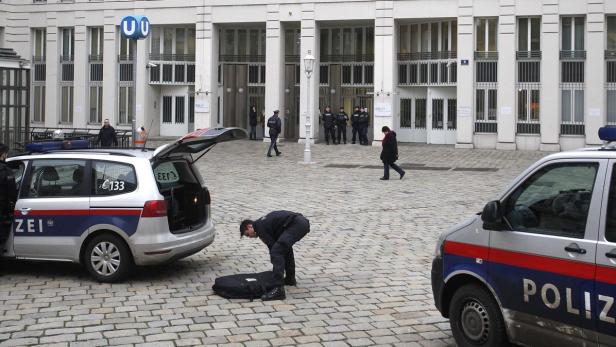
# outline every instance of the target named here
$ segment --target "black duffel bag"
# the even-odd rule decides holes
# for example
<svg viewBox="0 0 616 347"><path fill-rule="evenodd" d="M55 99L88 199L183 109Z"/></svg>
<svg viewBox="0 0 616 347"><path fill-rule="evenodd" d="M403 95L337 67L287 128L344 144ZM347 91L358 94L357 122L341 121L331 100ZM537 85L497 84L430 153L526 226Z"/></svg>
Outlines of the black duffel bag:
<svg viewBox="0 0 616 347"><path fill-rule="evenodd" d="M230 299L248 299L252 300L256 298L261 298L261 296L274 287L273 282L273 271L267 271L265 272L250 274L238 274L225 276L216 278L212 289L219 296Z"/></svg>

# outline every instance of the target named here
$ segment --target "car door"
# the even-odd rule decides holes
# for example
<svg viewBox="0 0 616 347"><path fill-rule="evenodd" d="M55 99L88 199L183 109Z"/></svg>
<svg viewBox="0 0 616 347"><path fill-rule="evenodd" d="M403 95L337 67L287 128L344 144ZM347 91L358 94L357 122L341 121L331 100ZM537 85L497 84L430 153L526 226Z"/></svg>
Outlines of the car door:
<svg viewBox="0 0 616 347"><path fill-rule="evenodd" d="M616 229L616 160L610 160L608 171L609 183L606 184L607 189L602 206L602 214L599 238L596 257L597 261L596 278L595 287L596 295L594 296L596 309L594 314L599 341L600 345L611 346L616 345Z"/></svg>
<svg viewBox="0 0 616 347"><path fill-rule="evenodd" d="M27 161L17 160L10 160L6 163L13 172L15 183L17 190L17 200L19 200L19 194L22 182L25 175ZM10 257L14 257L13 239L13 235L12 231L8 236L0 252L6 256Z"/></svg>
<svg viewBox="0 0 616 347"><path fill-rule="evenodd" d="M34 159L28 169L15 210L15 217L13 225L15 255L19 258L66 260L77 260L75 255L78 254L80 236L88 230L89 202L87 187L83 180L88 161L81 159Z"/></svg>
<svg viewBox="0 0 616 347"><path fill-rule="evenodd" d="M564 160L552 161L541 164L527 175L505 195L501 202L503 218L508 230L490 232L489 278L501 302L505 319L515 323L510 325L510 338L522 343L535 346L574 345L595 345L597 340L593 327L591 298L594 292L595 256L599 217L607 160Z"/></svg>

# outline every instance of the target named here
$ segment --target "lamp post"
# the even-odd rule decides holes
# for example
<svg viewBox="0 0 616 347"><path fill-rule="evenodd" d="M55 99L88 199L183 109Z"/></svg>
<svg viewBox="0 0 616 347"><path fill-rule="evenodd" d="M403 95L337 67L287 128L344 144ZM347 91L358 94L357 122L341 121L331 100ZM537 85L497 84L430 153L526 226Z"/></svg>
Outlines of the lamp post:
<svg viewBox="0 0 616 347"><path fill-rule="evenodd" d="M307 54L304 58L304 62L305 72L307 79L307 97L306 120L305 126L306 128L305 142L304 159L304 164L311 164L311 152L310 147L311 133L310 129L311 127L311 120L310 113L311 115L310 98L310 78L312 74L314 66L315 59L310 50L309 49Z"/></svg>

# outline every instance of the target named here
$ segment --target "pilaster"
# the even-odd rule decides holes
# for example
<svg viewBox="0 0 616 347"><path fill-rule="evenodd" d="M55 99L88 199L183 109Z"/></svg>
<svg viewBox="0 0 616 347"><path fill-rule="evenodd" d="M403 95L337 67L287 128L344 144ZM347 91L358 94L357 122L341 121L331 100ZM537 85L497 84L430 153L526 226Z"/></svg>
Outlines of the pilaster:
<svg viewBox="0 0 616 347"><path fill-rule="evenodd" d="M394 127L393 117L395 109L395 83L394 72L396 67L394 38L395 28L393 14L393 1L388 0L386 1L376 1L376 8L374 50L374 103L373 120L372 124L373 128L373 145L380 145L380 141L383 137L381 130L382 126L387 126L392 130Z"/></svg>
<svg viewBox="0 0 616 347"><path fill-rule="evenodd" d="M310 138L314 139L318 137L319 128L318 123L319 76L320 56L319 44L318 25L315 20L314 3L302 3L301 22L300 63L300 117L299 142L305 142L306 138L306 115L308 111L308 97L310 97ZM305 68L304 57L309 53L315 57L314 67L313 72L309 81L305 73Z"/></svg>
<svg viewBox="0 0 616 347"><path fill-rule="evenodd" d="M59 39L58 35L57 18L57 12L47 12L46 35L46 40L47 45L46 54L46 67L45 121L45 127L57 127L60 119L59 114L58 100L59 96L58 80L59 60L59 50L58 43Z"/></svg>
<svg viewBox="0 0 616 347"><path fill-rule="evenodd" d="M560 59L559 54L560 50L559 31L560 24L558 0L543 0L542 12L541 37L542 62L541 69L540 121L541 142L540 149L549 151L560 150L560 121L561 117L560 108Z"/></svg>
<svg viewBox="0 0 616 347"><path fill-rule="evenodd" d="M73 94L74 98L73 107L73 126L77 128L85 128L89 118L89 94L87 91L89 73L88 68L88 56L87 33L86 20L84 11L75 11L75 24L74 31L75 35L74 58L73 65L74 63Z"/></svg>
<svg viewBox="0 0 616 347"><path fill-rule="evenodd" d="M586 101L585 112L585 123L586 143L590 145L597 145L602 143L598 136L598 129L605 124L606 120L605 94L604 84L605 80L605 61L604 57L605 41L605 7L604 0L588 0L587 27L587 42L586 51L592 53L587 55L586 68L586 87L585 97Z"/></svg>
<svg viewBox="0 0 616 347"><path fill-rule="evenodd" d="M516 81L515 70L516 62L515 56L516 50L515 25L516 20L515 13L515 0L500 0L500 8L497 43L499 57L498 66L498 113L497 120L498 124L497 145L497 149L516 150L516 144L515 139L516 133L516 119L515 114L516 106Z"/></svg>
<svg viewBox="0 0 616 347"><path fill-rule="evenodd" d="M474 106L474 30L473 5L473 0L458 0L458 44L457 51L458 55L457 74L457 100L458 106L457 113L456 148L473 148L474 120L473 122ZM465 62L464 66L461 62Z"/></svg>
<svg viewBox="0 0 616 347"><path fill-rule="evenodd" d="M284 36L280 19L280 5L275 4L267 5L266 26L266 66L267 82L265 86L265 119L270 118L275 110L284 110ZM282 124L283 130L280 134L284 134L284 118L281 113ZM269 132L264 130L264 140L269 137ZM267 120L264 124L265 129Z"/></svg>
<svg viewBox="0 0 616 347"><path fill-rule="evenodd" d="M115 14L113 10L104 10L104 17L103 70L104 68L103 90L102 119L108 118L112 124L116 124L117 120L118 102L118 45L116 41L118 35L116 27L120 22L116 23Z"/></svg>

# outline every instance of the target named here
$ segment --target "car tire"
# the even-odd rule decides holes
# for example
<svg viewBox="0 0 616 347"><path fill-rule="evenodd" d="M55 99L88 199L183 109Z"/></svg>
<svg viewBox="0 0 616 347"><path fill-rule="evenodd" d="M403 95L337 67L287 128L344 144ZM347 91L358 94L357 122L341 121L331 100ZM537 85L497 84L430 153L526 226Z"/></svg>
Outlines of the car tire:
<svg viewBox="0 0 616 347"><path fill-rule="evenodd" d="M474 284L468 284L459 288L454 294L451 300L449 311L450 323L453 335L458 346L468 347L487 346L509 346L504 323L500 309L497 303L493 297L484 287Z"/></svg>
<svg viewBox="0 0 616 347"><path fill-rule="evenodd" d="M97 281L111 283L120 281L128 275L134 266L132 255L125 242L118 236L111 234L101 234L91 239L86 248L83 259L85 267L88 271Z"/></svg>

